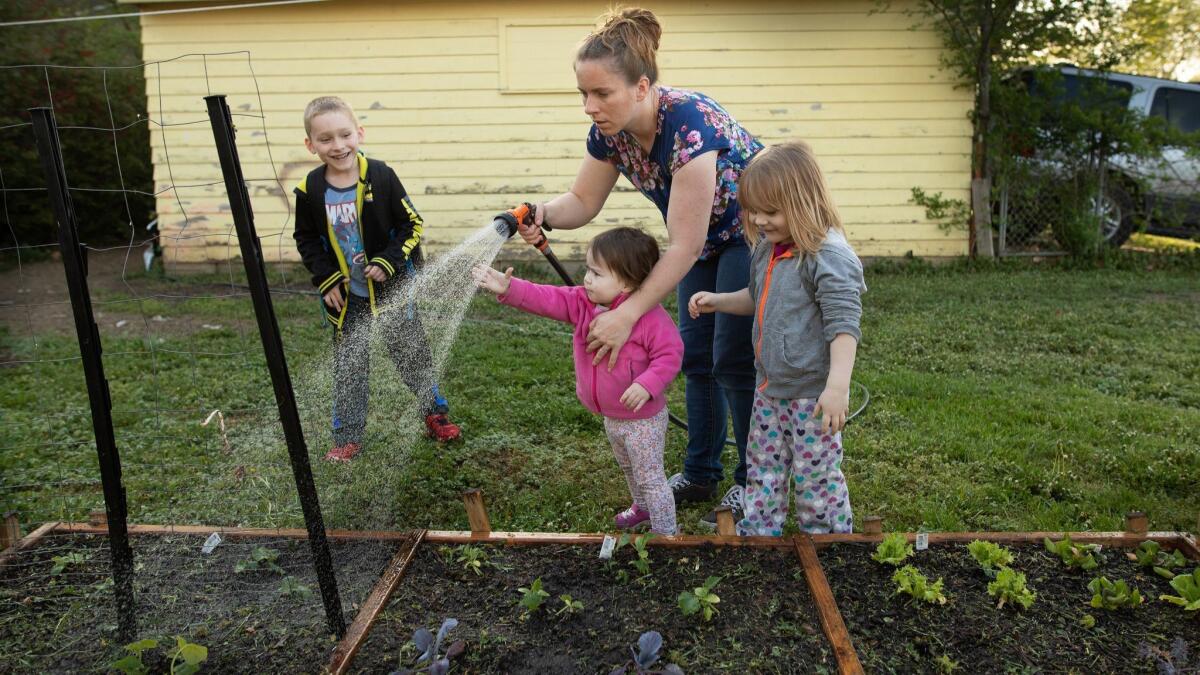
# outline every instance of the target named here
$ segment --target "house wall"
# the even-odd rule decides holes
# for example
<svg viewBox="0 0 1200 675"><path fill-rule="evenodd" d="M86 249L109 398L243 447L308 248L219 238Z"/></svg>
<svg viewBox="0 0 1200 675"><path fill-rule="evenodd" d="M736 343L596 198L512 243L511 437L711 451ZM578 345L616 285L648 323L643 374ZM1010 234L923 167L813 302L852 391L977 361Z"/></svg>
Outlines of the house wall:
<svg viewBox="0 0 1200 675"><path fill-rule="evenodd" d="M608 3L525 0L518 2L342 1L142 18L144 53L159 210L169 265L227 259L237 250L202 96L225 93L237 117L239 152L249 184L258 228L268 260L296 260L291 240L291 187L316 164L303 145L302 107L315 95L338 94L354 105L366 130L365 151L394 165L427 223L427 247L434 250L455 244L513 204L547 199L568 189L583 157L589 122L582 111L571 68L573 49ZM969 199L971 97L938 65L941 49L933 31L913 29L914 19L895 8L881 14L872 0L747 1L735 5L666 0L646 3L665 25L659 57L661 82L710 94L767 144L798 137L810 141L821 159L853 244L863 256L946 256L966 254L966 231L944 232L909 201L913 186L959 199ZM637 224L666 239L660 214L622 178L597 220L600 225ZM595 227L553 234L555 249L564 259L580 255L580 245L598 232ZM528 248L510 242L504 255L528 254ZM143 9L180 7L143 4Z"/></svg>

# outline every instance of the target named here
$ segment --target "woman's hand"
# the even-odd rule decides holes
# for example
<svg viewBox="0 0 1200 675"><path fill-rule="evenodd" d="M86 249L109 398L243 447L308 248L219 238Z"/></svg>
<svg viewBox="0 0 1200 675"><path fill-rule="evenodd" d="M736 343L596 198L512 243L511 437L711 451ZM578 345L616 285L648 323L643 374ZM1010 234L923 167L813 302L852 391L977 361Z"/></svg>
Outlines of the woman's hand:
<svg viewBox="0 0 1200 675"><path fill-rule="evenodd" d="M840 389L827 386L818 399L813 415L821 415L821 428L823 434L832 434L837 433L844 429L847 419L849 404L849 396L848 389Z"/></svg>
<svg viewBox="0 0 1200 675"><path fill-rule="evenodd" d="M688 312L692 319L697 319L701 314L712 313L718 311L717 304L718 294L706 291L700 291L692 295L688 303Z"/></svg>
<svg viewBox="0 0 1200 675"><path fill-rule="evenodd" d="M517 223L517 231L525 242L530 245L537 245L544 237L541 225L543 224L545 216L545 205L541 203L532 204L532 224Z"/></svg>
<svg viewBox="0 0 1200 675"><path fill-rule="evenodd" d="M595 353L592 365L599 365L604 358L608 356L608 371L614 368L621 349L630 336L634 325L639 317L635 316L629 316L629 311L622 311L627 305L622 306L610 311L602 313L593 319L589 326L587 351Z"/></svg>
<svg viewBox="0 0 1200 675"><path fill-rule="evenodd" d="M650 393L641 385L635 382L630 385L621 396L620 401L627 409L636 412L642 408L651 398Z"/></svg>
<svg viewBox="0 0 1200 675"><path fill-rule="evenodd" d="M489 266L478 264L471 268L471 274L476 286L498 295L503 295L507 293L510 287L513 268L509 266L503 274Z"/></svg>

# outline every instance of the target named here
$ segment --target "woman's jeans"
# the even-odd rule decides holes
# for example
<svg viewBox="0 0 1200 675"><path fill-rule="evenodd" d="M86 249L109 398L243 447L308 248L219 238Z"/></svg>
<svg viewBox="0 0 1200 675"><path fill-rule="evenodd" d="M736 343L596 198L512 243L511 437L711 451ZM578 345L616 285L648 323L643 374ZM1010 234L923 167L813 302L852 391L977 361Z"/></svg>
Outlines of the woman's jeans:
<svg viewBox="0 0 1200 675"><path fill-rule="evenodd" d="M750 259L750 250L744 241L729 245L706 260L699 260L678 284L679 326L684 348L682 370L686 377L686 402L688 438L683 476L690 482L704 484L720 482L724 477L721 456L727 433L727 418L731 413L738 458L733 480L744 487L746 481L746 443L755 383L754 357L751 339L753 317L718 313L703 314L697 319L692 319L687 312L688 301L694 293L701 291L723 293L736 292L748 287Z"/></svg>

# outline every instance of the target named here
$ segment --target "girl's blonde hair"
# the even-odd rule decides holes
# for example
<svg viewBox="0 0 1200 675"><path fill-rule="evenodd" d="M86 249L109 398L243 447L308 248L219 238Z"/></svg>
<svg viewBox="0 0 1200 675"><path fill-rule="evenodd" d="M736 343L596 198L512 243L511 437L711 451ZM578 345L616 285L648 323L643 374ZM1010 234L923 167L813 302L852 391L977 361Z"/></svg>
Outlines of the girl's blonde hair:
<svg viewBox="0 0 1200 675"><path fill-rule="evenodd" d="M578 49L575 63L586 61L612 58L614 65L614 70L622 75L630 85L636 84L642 76L646 76L652 86L657 80L656 53L662 33L661 25L651 11L639 8L618 8L610 11L603 18L603 25L585 38Z"/></svg>
<svg viewBox="0 0 1200 675"><path fill-rule="evenodd" d="M761 150L748 164L742 172L738 182L738 201L742 210L741 223L747 240L752 246L757 244L760 234L745 211L782 212L794 245L805 255L816 254L830 229L842 231L841 219L811 147L803 141L791 141Z"/></svg>

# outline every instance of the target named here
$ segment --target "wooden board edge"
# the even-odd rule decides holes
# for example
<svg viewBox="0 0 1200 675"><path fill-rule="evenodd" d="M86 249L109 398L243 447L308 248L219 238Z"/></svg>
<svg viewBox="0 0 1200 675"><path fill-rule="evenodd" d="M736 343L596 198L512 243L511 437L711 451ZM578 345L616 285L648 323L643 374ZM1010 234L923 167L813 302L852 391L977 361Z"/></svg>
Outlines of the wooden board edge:
<svg viewBox="0 0 1200 675"><path fill-rule="evenodd" d="M23 550L33 545L45 536L57 530L61 524L53 521L45 523L0 553L0 566L7 564L10 559L15 557Z"/></svg>
<svg viewBox="0 0 1200 675"><path fill-rule="evenodd" d="M821 566L811 537L807 535L794 535L792 541L795 551L799 558L826 637L829 641L838 663L839 672L843 675L863 675L864 672L831 588Z"/></svg>
<svg viewBox="0 0 1200 675"><path fill-rule="evenodd" d="M425 530L420 530L403 543L389 562L380 578L364 602L354 620L332 653L327 670L331 675L341 675L346 672L362 644L370 633L375 621L400 583L411 564L413 558L425 535Z"/></svg>

